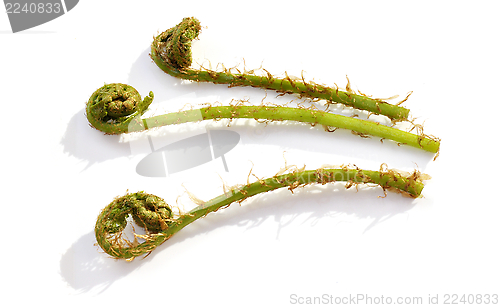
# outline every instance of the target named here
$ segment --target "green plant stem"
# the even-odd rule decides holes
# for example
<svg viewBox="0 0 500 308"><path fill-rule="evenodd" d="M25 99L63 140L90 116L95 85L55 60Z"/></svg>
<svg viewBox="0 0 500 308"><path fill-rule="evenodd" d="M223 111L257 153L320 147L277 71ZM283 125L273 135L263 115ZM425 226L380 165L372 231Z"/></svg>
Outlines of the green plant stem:
<svg viewBox="0 0 500 308"><path fill-rule="evenodd" d="M144 130L161 126L209 120L244 118L274 121L283 121L287 120L315 125L319 124L325 127L348 129L361 135L369 135L392 140L400 144L405 144L434 153L438 153L440 142L424 135L418 135L373 122L311 109L284 107L231 105L232 106L213 106L197 109L176 112L144 119L140 118L154 98L152 92L142 102L136 90L130 86L121 84L109 84L97 90L88 101L86 111L88 120L93 127L107 134L118 134ZM109 105L116 106L132 100L131 96L135 106L139 106L137 110L130 108L123 112L113 111L112 115L105 110ZM129 90L133 94L127 94Z"/></svg>
<svg viewBox="0 0 500 308"><path fill-rule="evenodd" d="M266 71L268 76L261 76L245 73L233 73L228 70L221 72L206 70L197 70L190 68L192 62L191 41L197 37L201 29L199 21L195 18L185 18L178 25L156 36L151 46L151 57L158 67L168 74L172 76L199 82L210 82L218 84L228 84L232 86L250 86L274 90L283 93L296 93L304 97L323 99L329 102L340 103L361 110L366 110L372 113L384 115L396 121L407 120L410 111L406 108L390 104L382 100L373 98L320 85L311 82L307 83L304 79L300 80L290 78L287 74L286 78L276 78Z"/></svg>
<svg viewBox="0 0 500 308"><path fill-rule="evenodd" d="M402 193L413 198L419 197L424 186L421 180L421 175L416 170L412 175L405 176L393 170L382 171L372 171L344 167L340 168L309 170L304 171L296 170L288 174L278 175L233 189L200 205L187 213L181 214L174 218L171 211L163 200L159 197L141 192L130 194L117 198L101 211L95 226L95 235L98 243L103 250L110 255L117 258L132 259L145 253L149 253L176 233L194 221L220 209L258 194L285 187L292 191L297 188L310 184L324 184L332 182L348 182L347 189L353 185L369 183L376 184L383 188ZM136 241L121 240L121 234L127 224L126 217L131 214L135 222L146 229L147 235L138 237L145 241L140 244Z"/></svg>

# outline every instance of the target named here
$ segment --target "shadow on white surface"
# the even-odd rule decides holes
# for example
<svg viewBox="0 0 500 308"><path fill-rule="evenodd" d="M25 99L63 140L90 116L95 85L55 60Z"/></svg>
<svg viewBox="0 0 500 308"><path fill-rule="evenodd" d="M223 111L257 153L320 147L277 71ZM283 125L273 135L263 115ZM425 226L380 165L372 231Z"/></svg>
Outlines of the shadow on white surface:
<svg viewBox="0 0 500 308"><path fill-rule="evenodd" d="M97 163L122 157L126 157L130 155L130 147L128 144L119 142L121 137L117 135L107 135L91 127L86 118L84 108L70 119L66 131L61 140L61 144L65 153L86 163L84 170Z"/></svg>
<svg viewBox="0 0 500 308"><path fill-rule="evenodd" d="M126 262L118 260L114 260L94 246L96 242L94 232L91 231L80 238L65 252L60 261L60 273L64 281L72 288L79 293L91 292L100 293L104 291L115 281L125 276L142 265L144 263L138 262Z"/></svg>

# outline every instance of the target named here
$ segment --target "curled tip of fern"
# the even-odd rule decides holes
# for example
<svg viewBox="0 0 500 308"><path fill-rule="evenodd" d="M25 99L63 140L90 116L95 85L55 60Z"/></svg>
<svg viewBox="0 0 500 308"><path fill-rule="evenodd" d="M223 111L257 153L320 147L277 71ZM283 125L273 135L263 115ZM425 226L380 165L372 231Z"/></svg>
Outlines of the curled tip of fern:
<svg viewBox="0 0 500 308"><path fill-rule="evenodd" d="M172 210L163 199L155 195L145 193L141 190L140 192L127 194L112 201L108 207L101 214L103 231L110 233L114 233L121 232L124 228L126 223L125 218L130 214L133 218L136 224L152 232L159 232L167 228L167 222L172 218Z"/></svg>
<svg viewBox="0 0 500 308"><path fill-rule="evenodd" d="M142 124L140 117L147 109L151 103L154 96L152 92L143 100L137 90L129 85L118 83L111 83L103 86L95 91L91 96L86 104L86 115L91 126L107 134L117 134L126 133L132 130L141 130Z"/></svg>
<svg viewBox="0 0 500 308"><path fill-rule="evenodd" d="M148 232L155 234L167 230L170 224L173 220L172 210L166 202L161 198L155 195L149 194L140 191L135 193L130 193L114 199L107 207L102 210L97 220L95 228L95 233L97 241L103 250L112 256L119 258L129 258L146 252L151 250L150 246L143 247L140 245L130 245L131 243L123 238L122 234L127 224L127 217L130 215L138 226L142 227Z"/></svg>
<svg viewBox="0 0 500 308"><path fill-rule="evenodd" d="M189 17L183 19L179 24L174 27L167 30L159 35L155 40L157 44L157 51L160 57L171 66L179 70L183 70L189 68L192 62L191 42L198 37L201 30L200 22L195 17Z"/></svg>

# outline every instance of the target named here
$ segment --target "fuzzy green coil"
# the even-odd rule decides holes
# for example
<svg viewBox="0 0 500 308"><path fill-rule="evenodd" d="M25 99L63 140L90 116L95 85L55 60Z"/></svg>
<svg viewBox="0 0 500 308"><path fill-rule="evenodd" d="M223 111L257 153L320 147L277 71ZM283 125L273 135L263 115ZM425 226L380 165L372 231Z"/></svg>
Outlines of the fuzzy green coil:
<svg viewBox="0 0 500 308"><path fill-rule="evenodd" d="M131 86L119 83L114 83L105 85L94 92L89 99L86 105L86 116L91 126L107 134L120 134L126 132L137 130L142 130L142 121L140 117L147 109L152 102L154 96L152 92L143 100L137 90Z"/></svg>

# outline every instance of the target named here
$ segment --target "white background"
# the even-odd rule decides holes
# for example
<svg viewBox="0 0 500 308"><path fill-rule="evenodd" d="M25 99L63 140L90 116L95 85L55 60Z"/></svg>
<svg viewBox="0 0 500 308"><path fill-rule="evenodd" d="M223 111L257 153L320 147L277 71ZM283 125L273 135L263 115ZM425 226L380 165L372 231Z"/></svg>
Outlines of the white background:
<svg viewBox="0 0 500 308"><path fill-rule="evenodd" d="M56 20L13 35L5 13L0 13L0 79L3 125L1 158L2 230L1 276L4 283L0 298L17 306L51 305L131 307L135 305L162 307L290 307L292 293L300 297L366 295L374 297L422 297L425 304L430 296L452 294L500 294L499 263L498 138L500 63L498 4L494 1L224 1L82 1L71 11ZM175 141L208 128L234 130L241 135L241 142L225 156L230 171L225 173L221 159L163 178L146 178L135 173L135 166L148 152L134 150L134 144L147 140L148 134L134 136L107 136L89 127L83 112L86 100L103 83L130 83L144 96L151 90L156 94L151 114L209 102L227 103L233 98L247 98L257 104L266 96L263 90L181 82L158 69L147 55L153 36L173 26L189 15L199 18L204 29L193 47L195 61L230 66L244 62L249 69L262 66L276 75L287 73L321 83L345 86L347 74L354 88L377 97L412 94L404 104L428 133L443 139L440 155L434 162L432 154L376 138L364 139L347 132L326 133L322 128L296 124L258 124L254 121L207 122L160 129ZM291 193L286 189L268 193L210 215L188 226L147 257L128 262L110 259L94 245L93 225L100 210L119 194L141 190L161 196L171 204L189 209L194 207L183 187L204 201L223 193L221 177L229 185L245 183L251 167L258 177L270 177L284 166L285 162L314 169L324 164L353 163L362 168L377 170L382 162L390 167L410 171L416 168L431 175L421 198L414 200L391 193L384 199L381 189L345 190L342 184L306 187ZM276 93L268 91L266 102L282 103L296 98L291 96L276 98Z"/></svg>

